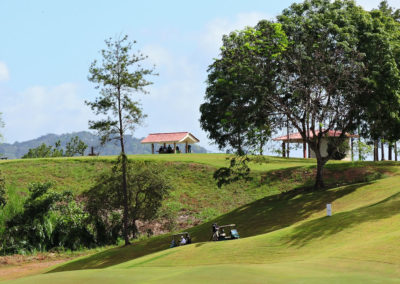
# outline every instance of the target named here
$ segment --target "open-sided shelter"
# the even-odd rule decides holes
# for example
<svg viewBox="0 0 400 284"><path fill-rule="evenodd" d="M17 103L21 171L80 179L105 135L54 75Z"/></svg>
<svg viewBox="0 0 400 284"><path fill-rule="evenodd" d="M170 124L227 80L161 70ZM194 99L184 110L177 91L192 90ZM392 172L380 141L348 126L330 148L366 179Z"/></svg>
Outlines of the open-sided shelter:
<svg viewBox="0 0 400 284"><path fill-rule="evenodd" d="M303 139L300 133L291 133L291 134L273 138L273 141L282 141L282 154L285 158L286 146L287 143L292 143L303 144L303 158L307 158L307 151L306 144L304 144ZM328 147L329 138L333 138L338 137L342 134L342 132L333 130L329 130L326 135L322 140L321 149L321 153L323 157L329 155L327 151ZM351 138L357 138L358 135L346 133L345 136L345 143L348 143L350 146ZM315 158L315 154L313 150L308 147L308 158ZM351 146L345 157L344 160L351 160L351 150L350 152ZM309 131L309 137L312 138L313 136L312 131ZM316 131L316 135L318 135L319 131Z"/></svg>
<svg viewBox="0 0 400 284"><path fill-rule="evenodd" d="M171 133L154 133L150 134L140 142L143 144L151 144L152 146L152 154L154 154L155 150L154 151L155 147L154 144L162 144L165 148L167 144L173 144L173 152L176 153L176 148L177 144L185 144L185 153L188 153L188 147L190 144L194 144L200 142L194 135L189 132L175 132Z"/></svg>

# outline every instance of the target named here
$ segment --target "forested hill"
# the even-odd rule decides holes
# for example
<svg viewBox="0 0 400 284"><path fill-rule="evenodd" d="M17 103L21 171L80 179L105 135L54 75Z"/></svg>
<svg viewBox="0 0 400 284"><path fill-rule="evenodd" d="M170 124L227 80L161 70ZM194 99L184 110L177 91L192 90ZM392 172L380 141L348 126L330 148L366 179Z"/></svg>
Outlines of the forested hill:
<svg viewBox="0 0 400 284"><path fill-rule="evenodd" d="M77 136L88 145L88 149L84 152L86 156L89 152L91 146L95 147L95 152L101 155L118 155L120 151L119 145L114 141L108 143L104 146L100 146L99 137L87 131L80 132L77 132L59 135L53 134L48 134L35 139L23 142L16 142L12 144L4 143L0 144L0 154L11 159L16 158L20 158L27 153L30 148L34 148L43 143L54 146L55 142L59 140L61 141L61 146L65 147L66 143L73 137ZM147 154L151 153L151 145L144 145L140 144L141 139L133 137L130 135L125 136L127 154ZM206 149L197 145L193 145L192 152L197 153L207 153Z"/></svg>

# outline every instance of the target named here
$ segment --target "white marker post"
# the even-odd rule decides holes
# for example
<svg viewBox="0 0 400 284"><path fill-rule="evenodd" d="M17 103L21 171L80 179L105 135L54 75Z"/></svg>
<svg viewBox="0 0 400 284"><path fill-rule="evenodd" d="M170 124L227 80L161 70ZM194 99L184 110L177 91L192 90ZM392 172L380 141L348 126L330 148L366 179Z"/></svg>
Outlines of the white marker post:
<svg viewBox="0 0 400 284"><path fill-rule="evenodd" d="M332 216L332 208L331 204L327 204L326 206L327 210L327 216Z"/></svg>

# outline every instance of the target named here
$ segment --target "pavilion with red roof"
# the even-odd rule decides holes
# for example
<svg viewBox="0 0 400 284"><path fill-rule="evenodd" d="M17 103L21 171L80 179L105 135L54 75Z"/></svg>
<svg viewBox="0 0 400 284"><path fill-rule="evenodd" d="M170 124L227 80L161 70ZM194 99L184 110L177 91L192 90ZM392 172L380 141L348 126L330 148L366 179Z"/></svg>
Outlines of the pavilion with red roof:
<svg viewBox="0 0 400 284"><path fill-rule="evenodd" d="M173 144L173 153L177 153L177 144L185 144L185 153L191 152L190 149L191 147L188 145L200 142L194 135L189 132L174 132L170 133L154 133L150 134L140 142L143 144L152 144L152 154L154 154L155 150L154 144L162 144L165 150L167 144Z"/></svg>
<svg viewBox="0 0 400 284"><path fill-rule="evenodd" d="M300 133L291 133L291 134L273 138L273 141L282 141L282 154L284 158L286 153L285 144L288 143L294 143L303 144L303 158L307 158L307 151L306 146ZM328 138L341 136L342 132L335 130L329 130L325 135L322 141L321 149L323 156L327 155L328 142ZM356 138L359 136L354 134L345 133L345 138L347 143L350 143L350 138ZM315 158L315 153L308 146L308 158ZM351 160L351 153L349 152L344 160ZM309 131L309 137L312 139L313 135L312 131ZM315 131L315 134L318 135L320 131Z"/></svg>

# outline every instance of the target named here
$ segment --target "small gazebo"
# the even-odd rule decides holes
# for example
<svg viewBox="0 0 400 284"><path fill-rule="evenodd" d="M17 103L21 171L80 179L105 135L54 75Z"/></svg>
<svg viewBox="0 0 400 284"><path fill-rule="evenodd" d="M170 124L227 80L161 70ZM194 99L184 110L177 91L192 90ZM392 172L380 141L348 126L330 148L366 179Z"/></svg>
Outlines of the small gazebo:
<svg viewBox="0 0 400 284"><path fill-rule="evenodd" d="M306 144L304 144L302 137L300 133L291 133L291 134L278 137L271 139L274 141L282 142L282 157L285 157L285 153L287 150L285 144L292 143L299 144L303 144L303 158L315 158L315 154L313 150L308 147L308 156L307 153ZM328 155L327 149L328 151L328 138L334 138L340 137L342 133L341 131L329 130L325 135L322 140L321 149L321 153L323 157ZM345 133L344 138L347 143L352 147L351 139L359 137L358 135L354 134ZM350 161L352 156L351 154L352 148L351 150L347 151L346 156L344 159ZM309 130L309 137L311 138L313 137L313 133ZM316 131L316 135L318 135L319 131Z"/></svg>
<svg viewBox="0 0 400 284"><path fill-rule="evenodd" d="M176 153L176 148L177 144L185 144L185 153L189 153L189 146L190 144L194 144L200 142L194 135L189 132L174 132L170 133L154 133L150 134L140 142L143 144L151 144L152 152L153 155L155 152L155 148L154 144L162 144L165 148L167 144L173 144L173 153Z"/></svg>

